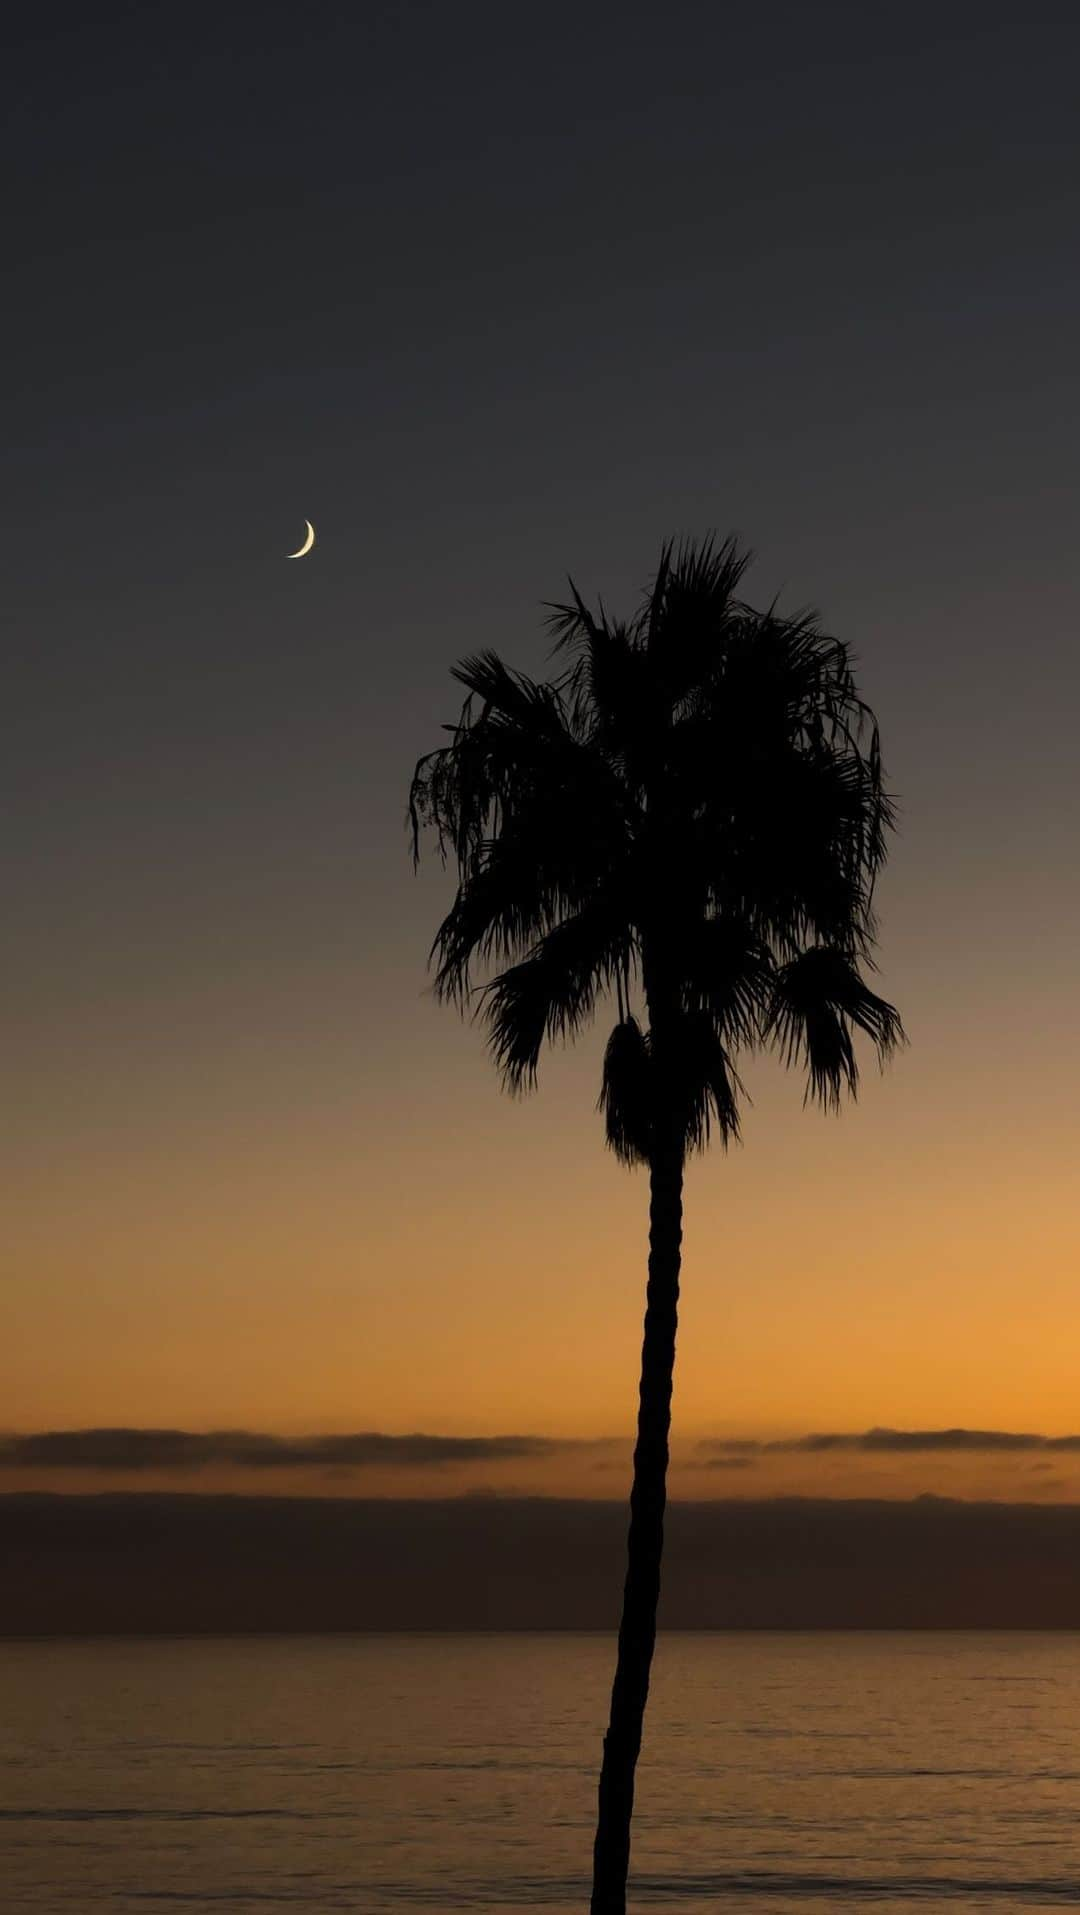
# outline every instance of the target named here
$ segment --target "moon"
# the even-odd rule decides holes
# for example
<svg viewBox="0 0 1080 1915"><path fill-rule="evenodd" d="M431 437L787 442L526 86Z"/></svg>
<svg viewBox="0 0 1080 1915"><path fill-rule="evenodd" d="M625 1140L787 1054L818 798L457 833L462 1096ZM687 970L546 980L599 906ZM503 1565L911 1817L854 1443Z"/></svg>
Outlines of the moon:
<svg viewBox="0 0 1080 1915"><path fill-rule="evenodd" d="M314 529L310 521L305 521L306 529L306 538L297 551L286 555L291 559L296 559L306 555L311 550L315 540L315 534Z"/></svg>

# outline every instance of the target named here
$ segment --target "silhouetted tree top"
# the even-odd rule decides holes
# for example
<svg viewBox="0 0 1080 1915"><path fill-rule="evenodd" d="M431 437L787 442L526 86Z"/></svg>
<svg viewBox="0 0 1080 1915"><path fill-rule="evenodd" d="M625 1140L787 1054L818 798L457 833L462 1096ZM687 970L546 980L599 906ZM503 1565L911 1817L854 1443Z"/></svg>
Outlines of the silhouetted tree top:
<svg viewBox="0 0 1080 1915"><path fill-rule="evenodd" d="M873 895L894 813L883 784L878 726L857 691L849 646L822 631L816 615L756 611L737 594L750 556L732 540L666 546L634 617L622 622L589 609L571 582L571 602L548 607L560 670L545 683L511 670L490 650L464 659L453 670L468 695L446 745L418 761L409 798L415 857L425 827L457 869L458 891L432 945L436 992L481 1016L507 1087L517 1091L534 1083L543 1042L574 1037L609 993L618 1007L600 1090L609 1143L625 1163L649 1158L660 1104L672 1111L685 1148L702 1147L714 1126L725 1143L739 1132L739 1054L766 1046L805 1068L807 1096L833 1107L859 1083L854 1036L861 1031L884 1060L903 1038L899 1015L865 981L874 943Z"/></svg>

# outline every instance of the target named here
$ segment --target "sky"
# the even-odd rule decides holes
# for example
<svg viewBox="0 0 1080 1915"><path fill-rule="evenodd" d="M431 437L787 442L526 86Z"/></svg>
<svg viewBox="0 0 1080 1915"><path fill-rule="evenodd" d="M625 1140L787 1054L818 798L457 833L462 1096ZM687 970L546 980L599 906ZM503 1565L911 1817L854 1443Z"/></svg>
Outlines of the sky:
<svg viewBox="0 0 1080 1915"><path fill-rule="evenodd" d="M676 1496L922 1496L1080 1502L1080 1449L999 1440L1075 1435L1080 1253L1076 1172L1079 483L1080 168L1074 103L1080 22L1063 6L666 5L293 7L261 5L28 9L12 29L8 163L20 185L9 229L3 994L4 1192L0 1325L1 1479L14 1490L171 1487L421 1499L473 1490L613 1497L625 1491L641 1341L647 1188L605 1154L595 1104L605 1029L546 1063L535 1099L505 1100L477 1033L431 1000L425 956L451 885L435 863L412 874L404 821L410 769L457 711L452 661L487 644L526 671L546 669L542 605L574 581L629 609L668 535L737 532L758 554L747 594L810 605L857 651L861 687L878 712L901 823L881 891L881 990L901 1008L911 1045L838 1120L802 1108L802 1086L768 1060L749 1066L745 1143L690 1168L671 1480ZM201 1452L19 1448L26 1438L96 1429L247 1433ZM420 1434L464 1450L335 1449L333 1439ZM924 1434L922 1446L854 1441L878 1430ZM316 548L290 564L310 518Z"/></svg>

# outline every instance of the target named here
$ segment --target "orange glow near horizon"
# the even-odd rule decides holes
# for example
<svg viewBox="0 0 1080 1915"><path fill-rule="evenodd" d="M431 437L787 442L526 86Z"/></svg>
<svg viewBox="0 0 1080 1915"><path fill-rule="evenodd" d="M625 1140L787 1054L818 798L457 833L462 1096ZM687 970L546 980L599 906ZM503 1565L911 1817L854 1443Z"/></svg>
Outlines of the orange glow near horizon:
<svg viewBox="0 0 1080 1915"><path fill-rule="evenodd" d="M332 1432L348 1430L628 1439L634 1419L645 1266L646 1183L607 1157L594 1111L598 1040L547 1061L538 1097L513 1104L501 1098L478 1036L419 994L418 967L382 1027L350 1045L316 1021L262 1066L267 1096L251 1084L251 1055L204 1034L193 1068L174 1044L147 1060L133 1051L104 1077L80 1076L53 1127L81 1133L81 1151L26 1147L12 1212L4 1370L5 1425L12 1430L118 1425ZM775 1459L750 1473L703 1472L688 1460L702 1438L951 1426L1066 1433L1076 1428L1075 1353L1080 1333L1075 1175L1067 1120L1077 1069L1068 1045L1038 1031L1036 1008L1012 997L1013 1033L1042 1089L1032 1108L1001 1103L1000 1027L988 1046L981 1011L943 962L930 999L908 940L883 985L905 1010L913 1046L838 1119L800 1109L800 1086L766 1062L750 1066L745 1145L692 1164L687 1181L681 1328L676 1377L674 1493L718 1495L779 1491L864 1493L1017 1493L1017 1471L999 1458ZM490 1486L621 1495L626 1468L584 1472L565 1456L483 1475ZM388 1471L329 1482L329 1493L439 1493L453 1475ZM1070 1498L1080 1487L1066 1463L1040 1473ZM42 1108L60 1088L43 1059Z"/></svg>

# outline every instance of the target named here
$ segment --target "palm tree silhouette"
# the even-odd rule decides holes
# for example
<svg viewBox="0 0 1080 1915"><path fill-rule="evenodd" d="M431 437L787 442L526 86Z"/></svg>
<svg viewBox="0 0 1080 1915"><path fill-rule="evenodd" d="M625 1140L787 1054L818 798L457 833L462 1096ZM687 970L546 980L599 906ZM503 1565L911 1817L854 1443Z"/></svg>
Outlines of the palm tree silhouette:
<svg viewBox="0 0 1080 1915"><path fill-rule="evenodd" d="M533 1085L544 1041L573 1037L609 993L618 1010L604 1058L600 1099L609 1145L625 1165L647 1164L651 1180L648 1279L622 1621L599 1787L591 1915L624 1915L635 1777L656 1632L680 1266L684 1160L716 1131L723 1145L739 1135L739 1053L770 1047L807 1070L807 1097L833 1108L858 1086L854 1034L862 1031L883 1060L904 1038L897 1012L863 982L876 934L871 900L893 814L883 787L877 722L857 694L848 646L822 632L815 616L756 612L736 595L751 554L712 540L666 545L636 615L622 623L589 611L571 581L572 603L548 607L563 670L542 684L510 670L489 650L460 662L453 673L469 694L447 745L418 761L409 798L415 859L425 827L457 865L458 891L433 943L436 994L482 1016L495 1060L511 1091Z"/></svg>

